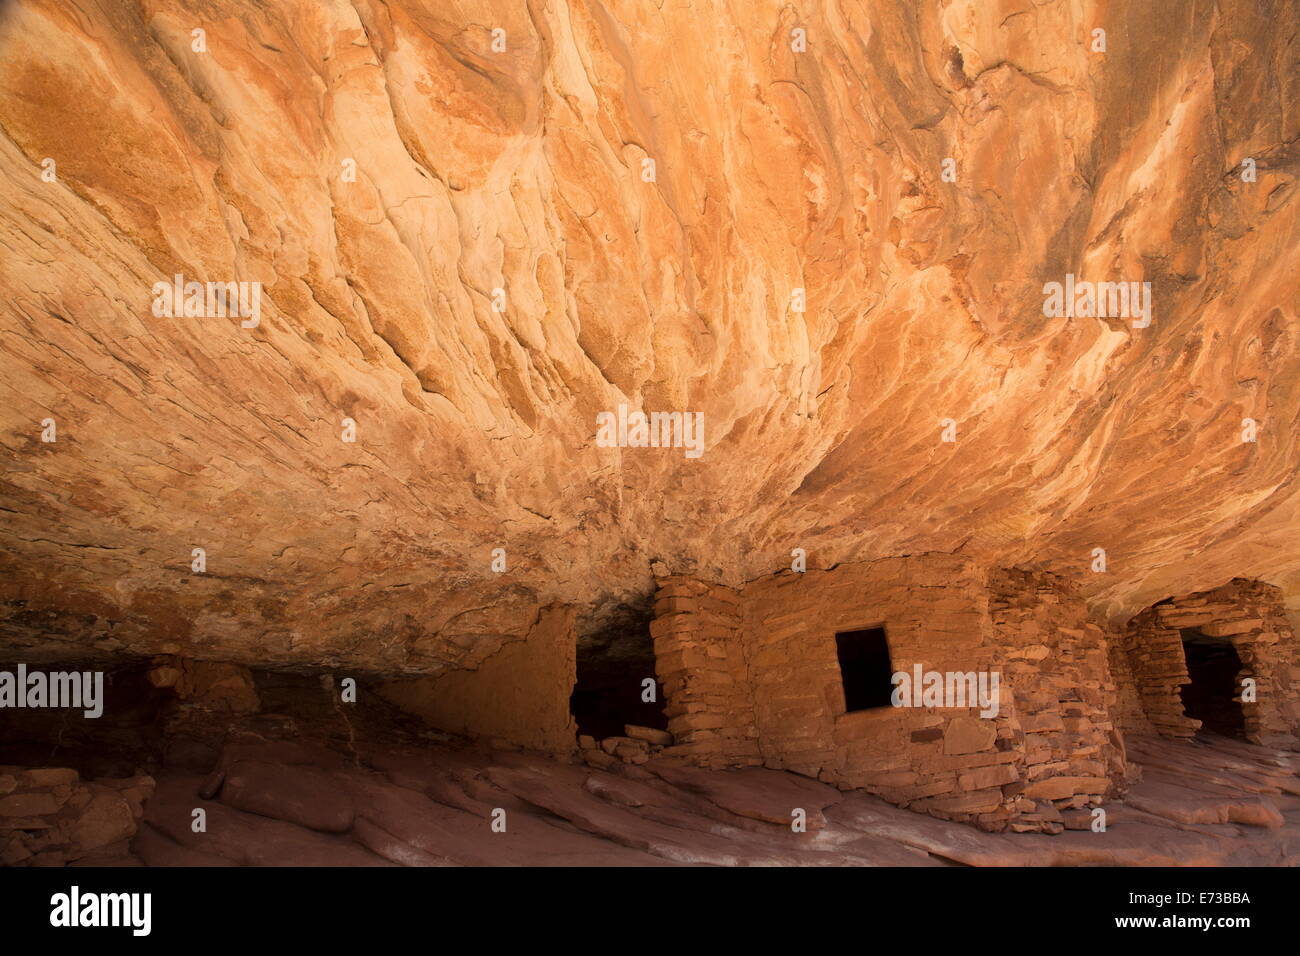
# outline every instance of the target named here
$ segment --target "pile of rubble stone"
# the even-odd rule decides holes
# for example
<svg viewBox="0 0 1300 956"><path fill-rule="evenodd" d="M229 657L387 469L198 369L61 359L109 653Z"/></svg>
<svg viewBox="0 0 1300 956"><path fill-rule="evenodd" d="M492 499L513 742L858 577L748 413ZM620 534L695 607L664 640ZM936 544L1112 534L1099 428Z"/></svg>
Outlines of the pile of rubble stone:
<svg viewBox="0 0 1300 956"><path fill-rule="evenodd" d="M625 736L611 736L598 741L590 735L579 735L578 742L582 758L589 765L599 768L607 768L620 762L627 764L642 764L673 744L673 736L666 731L633 725L624 725Z"/></svg>
<svg viewBox="0 0 1300 956"><path fill-rule="evenodd" d="M116 780L82 781L77 771L69 768L25 768L0 765L0 865L59 866L77 862L101 864L129 854L129 841L134 837L144 813L144 804L154 792L155 782L151 776L140 776Z"/></svg>

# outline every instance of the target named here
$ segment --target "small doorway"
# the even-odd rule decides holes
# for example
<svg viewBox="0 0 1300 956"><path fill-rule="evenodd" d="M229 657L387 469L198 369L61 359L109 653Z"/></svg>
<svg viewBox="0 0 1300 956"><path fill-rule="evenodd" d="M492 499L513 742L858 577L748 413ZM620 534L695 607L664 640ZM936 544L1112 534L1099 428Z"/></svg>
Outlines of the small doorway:
<svg viewBox="0 0 1300 956"><path fill-rule="evenodd" d="M1185 715L1202 721L1202 730L1244 739L1245 725L1241 703L1236 699L1240 692L1239 677L1243 665L1230 639L1205 635L1198 628L1181 629L1182 642L1190 681L1180 690Z"/></svg>
<svg viewBox="0 0 1300 956"><path fill-rule="evenodd" d="M576 683L570 699L570 708L580 733L600 739L624 735L627 724L667 731L668 721L656 675L655 651L649 628L652 613L648 604L643 608L624 608L598 629L579 639L576 655Z"/></svg>

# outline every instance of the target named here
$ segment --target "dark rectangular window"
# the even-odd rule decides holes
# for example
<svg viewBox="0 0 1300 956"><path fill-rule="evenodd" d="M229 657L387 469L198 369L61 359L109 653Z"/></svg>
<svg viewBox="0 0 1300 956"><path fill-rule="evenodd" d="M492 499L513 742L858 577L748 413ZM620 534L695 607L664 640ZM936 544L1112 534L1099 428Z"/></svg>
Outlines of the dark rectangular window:
<svg viewBox="0 0 1300 956"><path fill-rule="evenodd" d="M847 713L888 706L891 702L893 671L884 627L879 627L836 633L835 638Z"/></svg>

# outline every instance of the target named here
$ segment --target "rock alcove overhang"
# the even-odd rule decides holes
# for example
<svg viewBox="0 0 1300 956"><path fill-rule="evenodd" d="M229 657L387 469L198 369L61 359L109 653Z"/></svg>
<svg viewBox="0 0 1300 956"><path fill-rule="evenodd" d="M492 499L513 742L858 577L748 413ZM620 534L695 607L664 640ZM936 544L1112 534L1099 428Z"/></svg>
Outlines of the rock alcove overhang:
<svg viewBox="0 0 1300 956"><path fill-rule="evenodd" d="M1248 576L1276 583L1300 607L1297 525L1297 160L1295 40L1276 24L1295 19L1296 5L1112 3L1106 7L937 4L866 9L547 7L486 3L465 19L423 2L324 7L304 0L263 8L223 3L202 11L206 51L192 49L195 11L166 1L71 13L53 3L7 3L0 12L0 290L2 330L0 628L14 655L197 653L214 659L418 673L472 665L525 633L539 606L559 601L594 612L644 600L656 557L680 572L737 585L788 566L792 548L806 549L810 566L932 551L1074 575L1100 614L1119 621L1160 599ZM1153 283L1153 324L1042 317L1043 283L1092 273ZM707 451L695 461L672 449L599 448L595 417L620 405L705 413ZM262 321L154 318L149 289L173 275L264 284ZM1096 17L1109 32L1104 55L1087 42ZM507 31L507 52L492 53L488 23ZM205 574L189 571L195 546L209 555ZM804 53L785 42L796 26L811 40ZM39 440L45 418L59 423L56 444ZM1256 442L1239 440L1245 418L1260 424ZM1097 547L1107 550L1107 573L1089 570ZM939 440L944 418L957 422L957 442ZM491 571L493 549L506 549L508 571ZM1258 166L1253 183L1236 173L1246 156Z"/></svg>

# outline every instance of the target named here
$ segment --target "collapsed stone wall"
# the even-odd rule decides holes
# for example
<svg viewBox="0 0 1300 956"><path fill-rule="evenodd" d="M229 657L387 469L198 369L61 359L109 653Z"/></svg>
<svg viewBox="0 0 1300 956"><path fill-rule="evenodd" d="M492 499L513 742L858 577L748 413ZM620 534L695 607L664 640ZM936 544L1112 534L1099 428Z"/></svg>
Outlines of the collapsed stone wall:
<svg viewBox="0 0 1300 956"><path fill-rule="evenodd" d="M1300 650L1286 612L1281 590L1266 583L1236 578L1222 587L1162 602L1133 617L1124 631L1123 644L1145 712L1157 732L1166 737L1190 737L1200 728L1200 722L1185 715L1180 689L1190 681L1180 629L1194 627L1207 636L1228 638L1243 663L1239 678L1252 677L1256 682L1256 701L1241 701L1246 739L1258 744L1295 748L1300 727Z"/></svg>
<svg viewBox="0 0 1300 956"><path fill-rule="evenodd" d="M395 705L426 720L432 726L455 733L486 738L552 753L571 753L576 747L577 726L569 708L569 698L576 680L576 611L572 606L554 605L541 609L525 640L509 643L474 669L459 670L435 677L393 681L379 685L376 692Z"/></svg>
<svg viewBox="0 0 1300 956"><path fill-rule="evenodd" d="M91 865L99 858L123 853L127 843L136 833L144 812L144 805L154 791L155 779L144 774L129 778L83 781L76 770L69 768L29 768L0 765L0 866L58 866L78 862Z"/></svg>
<svg viewBox="0 0 1300 956"><path fill-rule="evenodd" d="M1063 826L1060 811L1094 805L1125 779L1123 743L1109 714L1119 695L1109 668L1107 634L1088 617L1086 603L1057 578L1016 572L988 572L970 561L948 555L919 555L759 579L738 592L678 577L662 581L655 625L656 652L672 655L660 664L672 729L679 742L689 739L692 758L707 766L763 765L811 776L843 788L862 788L903 806L948 819L969 820L989 829L1056 830ZM978 708L891 707L847 712L835 641L835 633L883 625L894 672L998 672L1004 680L996 716L981 716Z"/></svg>

